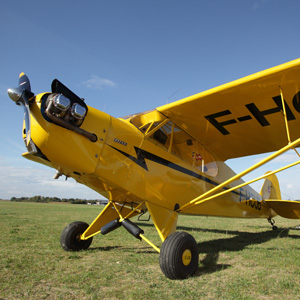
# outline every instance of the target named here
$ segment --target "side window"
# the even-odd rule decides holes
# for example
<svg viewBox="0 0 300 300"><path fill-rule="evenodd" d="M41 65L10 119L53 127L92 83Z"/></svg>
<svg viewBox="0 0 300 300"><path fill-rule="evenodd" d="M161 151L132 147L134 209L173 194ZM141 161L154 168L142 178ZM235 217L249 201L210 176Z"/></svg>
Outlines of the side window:
<svg viewBox="0 0 300 300"><path fill-rule="evenodd" d="M202 145L198 142L196 142L196 145L195 150L193 153L193 165L202 172L208 175L213 177L217 176L218 172L218 168L216 163L213 157L207 149Z"/></svg>
<svg viewBox="0 0 300 300"><path fill-rule="evenodd" d="M206 149L206 148L190 136L185 132L177 127L173 122L169 121L162 126L156 125L158 128L155 132L151 133L150 138L157 142L162 146L169 152L177 156L202 172L208 175L213 177L217 176L218 172L217 165L213 157ZM149 130L146 131L150 132Z"/></svg>
<svg viewBox="0 0 300 300"><path fill-rule="evenodd" d="M153 125L155 126L152 126L151 130L157 126L159 127L150 137L156 141L158 142L169 150L170 145L172 140L173 132L173 124L172 122L168 122L162 126L158 126L159 124L155 123Z"/></svg>

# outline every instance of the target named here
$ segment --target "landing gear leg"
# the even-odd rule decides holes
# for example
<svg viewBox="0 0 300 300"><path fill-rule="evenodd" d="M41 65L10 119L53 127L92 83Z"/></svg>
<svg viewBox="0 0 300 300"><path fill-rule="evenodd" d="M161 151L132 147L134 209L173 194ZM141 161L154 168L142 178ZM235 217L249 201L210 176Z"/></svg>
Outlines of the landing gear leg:
<svg viewBox="0 0 300 300"><path fill-rule="evenodd" d="M275 220L271 218L269 218L268 221L271 225L273 230L274 231L278 230L278 227L273 224L275 224Z"/></svg>

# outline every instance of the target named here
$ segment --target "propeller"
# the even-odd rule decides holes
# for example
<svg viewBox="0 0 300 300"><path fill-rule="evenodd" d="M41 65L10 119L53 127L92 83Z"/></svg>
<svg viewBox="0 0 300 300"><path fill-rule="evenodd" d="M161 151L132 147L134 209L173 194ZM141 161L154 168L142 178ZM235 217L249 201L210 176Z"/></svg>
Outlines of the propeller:
<svg viewBox="0 0 300 300"><path fill-rule="evenodd" d="M30 92L31 92L31 88L29 79L26 74L22 72L21 74L20 72L19 79L19 87L20 87Z"/></svg>
<svg viewBox="0 0 300 300"><path fill-rule="evenodd" d="M19 76L19 86L16 88L12 88L8 89L8 94L11 99L19 106L23 106L24 112L25 127L26 131L26 136L24 140L29 153L35 153L37 152L36 148L34 144L31 140L31 131L30 112L30 108L29 104L30 100L34 97L34 95L31 91L30 81L29 80L27 76L23 73L22 72Z"/></svg>
<svg viewBox="0 0 300 300"><path fill-rule="evenodd" d="M22 72L19 76L19 86L16 88L9 88L8 90L8 94L11 99L18 105L24 104L24 105L28 104L29 99L33 97L35 95L31 92L31 88L29 79L26 74Z"/></svg>

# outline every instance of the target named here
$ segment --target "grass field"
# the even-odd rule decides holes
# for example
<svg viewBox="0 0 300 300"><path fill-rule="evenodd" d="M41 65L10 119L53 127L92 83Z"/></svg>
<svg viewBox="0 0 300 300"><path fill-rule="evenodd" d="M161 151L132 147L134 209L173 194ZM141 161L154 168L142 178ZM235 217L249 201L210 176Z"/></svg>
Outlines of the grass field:
<svg viewBox="0 0 300 300"><path fill-rule="evenodd" d="M100 210L99 206L60 204L19 203L7 201L0 201L0 225L2 236L0 242L0 299L146 299L286 299L300 299L300 231L294 229L300 221L276 218L276 224L280 229L274 233L266 220L227 219L223 218L179 216L178 230L186 231L193 235L198 243L199 251L199 267L195 276L184 281L173 281L165 278L160 269L158 260L159 256L151 247L129 235L125 229L121 228L105 236L96 236L89 250L78 252L65 252L60 248L60 233L68 223L79 220L90 223ZM135 221L145 230L145 236L160 247L160 241L152 222Z"/></svg>

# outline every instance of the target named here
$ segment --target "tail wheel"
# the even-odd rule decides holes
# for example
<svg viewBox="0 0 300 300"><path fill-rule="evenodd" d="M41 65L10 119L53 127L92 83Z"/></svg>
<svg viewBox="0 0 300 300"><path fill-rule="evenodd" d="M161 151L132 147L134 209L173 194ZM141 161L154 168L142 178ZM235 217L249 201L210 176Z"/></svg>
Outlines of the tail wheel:
<svg viewBox="0 0 300 300"><path fill-rule="evenodd" d="M89 226L87 223L79 221L76 222L70 223L63 231L61 235L60 241L62 248L66 251L75 251L84 250L88 248L92 242L93 237L86 240L80 240L80 236Z"/></svg>
<svg viewBox="0 0 300 300"><path fill-rule="evenodd" d="M183 279L187 278L191 276L196 272L198 265L198 259L199 257L197 244L194 238L189 234L185 232L176 232L167 237L167 238L163 243L160 252L159 260L161 269L165 276L170 279Z"/></svg>

